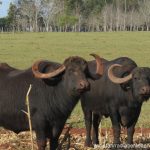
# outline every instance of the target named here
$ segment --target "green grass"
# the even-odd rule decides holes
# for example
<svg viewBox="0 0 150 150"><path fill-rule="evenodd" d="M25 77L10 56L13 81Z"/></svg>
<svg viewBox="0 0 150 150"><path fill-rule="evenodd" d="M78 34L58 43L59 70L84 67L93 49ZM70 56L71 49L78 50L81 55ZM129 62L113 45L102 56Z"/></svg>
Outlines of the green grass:
<svg viewBox="0 0 150 150"><path fill-rule="evenodd" d="M61 62L63 62L65 58L69 57L71 55L78 55L83 57L89 60L94 59L88 54L92 53L96 53L105 58L110 60L122 56L127 56L131 58L137 62L141 66L150 66L150 32L108 32L106 33L103 32L99 33L14 33L16 34L10 33L6 33L0 34L0 62L6 62L10 64L14 67L19 67L17 68L23 69L29 67L35 60L40 59L46 59ZM141 116L136 126L150 127L150 110L149 112L150 105L150 101L143 104ZM84 122L83 121L83 117L80 105L79 103L73 112L68 122L74 122L74 126L78 126L82 127ZM102 124L105 126L111 126L108 118L106 122L105 119Z"/></svg>

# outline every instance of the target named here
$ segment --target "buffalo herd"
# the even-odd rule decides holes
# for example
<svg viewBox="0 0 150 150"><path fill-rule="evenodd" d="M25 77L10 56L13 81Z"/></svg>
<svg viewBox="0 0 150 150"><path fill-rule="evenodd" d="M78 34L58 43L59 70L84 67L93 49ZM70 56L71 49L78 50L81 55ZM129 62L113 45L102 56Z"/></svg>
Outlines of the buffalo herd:
<svg viewBox="0 0 150 150"><path fill-rule="evenodd" d="M62 64L55 62L43 60L37 61L29 68L25 70L20 70L12 67L5 63L0 63L0 126L17 133L29 130L29 125L27 115L23 112L28 110L25 101L27 92L30 84L32 84L32 88L29 95L31 120L32 124L32 128L36 134L37 145L39 150L45 150L47 141L49 140L51 150L56 150L58 146L58 140L66 121L76 104L81 100L81 104L85 119L86 135L85 146L91 147L95 144L99 144L98 135L98 130L100 122L103 116L110 117L112 125L114 138L114 144L120 144L120 138L121 126L126 127L127 129L127 144L133 144L133 136L136 123L140 114L143 102L148 100L150 96L150 68L146 67L140 67L131 59L126 57L122 57L109 61L95 54L91 54L95 59L91 61L87 61L81 57L75 56L70 57L64 60Z"/></svg>

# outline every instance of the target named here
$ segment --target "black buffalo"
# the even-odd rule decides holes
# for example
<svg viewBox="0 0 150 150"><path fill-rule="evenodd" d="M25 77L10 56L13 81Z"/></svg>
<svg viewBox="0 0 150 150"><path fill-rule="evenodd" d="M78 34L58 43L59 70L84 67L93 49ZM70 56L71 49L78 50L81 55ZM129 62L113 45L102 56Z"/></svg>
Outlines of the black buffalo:
<svg viewBox="0 0 150 150"><path fill-rule="evenodd" d="M97 55L93 55L96 59L97 64L97 68L96 73L89 69L87 62L83 58L79 57L70 57L64 61L62 65L58 63L45 61L38 61L33 64L32 68L25 70L20 70L13 68L8 65L4 63L0 64L0 125L7 129L14 131L16 133L23 131L29 130L28 121L26 114L22 111L27 111L25 101L26 94L30 84L32 84L32 89L29 96L30 104L31 117L32 125L33 129L36 133L38 148L40 150L44 150L46 146L47 139L50 139L50 149L55 150L58 145L58 139L61 133L65 123L72 110L78 101L80 97L83 92L89 89L90 85L87 79L89 77L95 79L102 75L103 70L103 66L101 64L101 60Z"/></svg>
<svg viewBox="0 0 150 150"><path fill-rule="evenodd" d="M92 146L99 143L98 138L98 127L101 120L102 116L110 117L112 124L114 136L114 143L119 145L120 141L120 131L121 125L127 128L127 143L133 143L133 137L135 125L137 121L140 114L142 103L147 100L150 96L150 68L143 67L138 67L134 61L126 57L122 57L111 61L103 60L104 68L105 68L103 76L99 80L95 81L89 80L91 86L91 90L86 92L82 96L81 100L82 108L84 113L86 129L86 137L85 146ZM92 140L91 137L91 128L93 125ZM91 64L94 64L94 60ZM115 64L121 64L119 65L113 65ZM122 65L122 67L118 66Z"/></svg>

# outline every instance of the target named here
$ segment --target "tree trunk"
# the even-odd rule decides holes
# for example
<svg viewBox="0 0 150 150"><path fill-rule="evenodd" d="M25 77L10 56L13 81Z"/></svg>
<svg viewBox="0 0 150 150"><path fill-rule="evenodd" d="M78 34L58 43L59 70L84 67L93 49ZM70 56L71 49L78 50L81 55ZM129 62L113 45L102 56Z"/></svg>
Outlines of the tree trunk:
<svg viewBox="0 0 150 150"><path fill-rule="evenodd" d="M46 26L46 32L49 32L49 28L47 23Z"/></svg>
<svg viewBox="0 0 150 150"><path fill-rule="evenodd" d="M112 16L113 18L112 14L112 10L111 9L110 21L110 26L109 30L111 33L113 26L113 20Z"/></svg>
<svg viewBox="0 0 150 150"><path fill-rule="evenodd" d="M149 31L149 26L147 24L147 31Z"/></svg>
<svg viewBox="0 0 150 150"><path fill-rule="evenodd" d="M35 16L35 31L38 32L38 18L37 15L38 17L37 11L36 9Z"/></svg>
<svg viewBox="0 0 150 150"><path fill-rule="evenodd" d="M120 16L119 5L119 1L117 0L117 9L116 22L116 31L120 30L119 29Z"/></svg>
<svg viewBox="0 0 150 150"><path fill-rule="evenodd" d="M81 15L79 15L78 28L78 32L82 31L81 30Z"/></svg>
<svg viewBox="0 0 150 150"><path fill-rule="evenodd" d="M75 24L74 28L74 32L77 32L77 24Z"/></svg>
<svg viewBox="0 0 150 150"><path fill-rule="evenodd" d="M106 31L107 19L107 12L105 10L104 15L104 20L103 29L105 33Z"/></svg>
<svg viewBox="0 0 150 150"><path fill-rule="evenodd" d="M89 23L88 28L88 32L90 32L91 26Z"/></svg>
<svg viewBox="0 0 150 150"><path fill-rule="evenodd" d="M124 24L123 29L125 32L126 28L126 0L124 0L125 4L124 7L125 5L124 17Z"/></svg>
<svg viewBox="0 0 150 150"><path fill-rule="evenodd" d="M31 17L29 20L29 31L32 32L33 30L31 22Z"/></svg>

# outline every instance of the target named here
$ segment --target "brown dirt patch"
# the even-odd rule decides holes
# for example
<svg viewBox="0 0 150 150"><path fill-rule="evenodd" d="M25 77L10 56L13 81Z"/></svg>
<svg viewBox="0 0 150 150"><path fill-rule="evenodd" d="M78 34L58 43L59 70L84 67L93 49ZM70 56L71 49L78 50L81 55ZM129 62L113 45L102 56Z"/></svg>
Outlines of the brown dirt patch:
<svg viewBox="0 0 150 150"><path fill-rule="evenodd" d="M0 130L0 150L31 150L31 147L30 136L29 132L22 132L19 134L18 135L10 131L9 131L2 128ZM84 147L85 135L85 129L83 128L74 128L70 129L68 138L67 139L63 144L61 148L61 150L66 150L67 146L69 150L92 150L92 148L88 148ZM137 143L149 144L149 147L146 148L145 150L146 150L150 149L150 132L150 128L140 129L142 128L137 128L134 137L134 142ZM112 143L113 136L112 133L113 133L111 128L107 129L101 129L100 136L100 140L103 146L104 145L108 143ZM126 140L126 132L123 128L121 134L121 141L124 143ZM67 125L64 129L60 139L60 143L61 143L67 130ZM37 149L35 132L33 135L34 141L34 146L35 150ZM103 148L97 147L99 148L95 148L96 150L100 150ZM48 146L47 145L47 150L48 150Z"/></svg>

